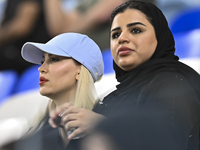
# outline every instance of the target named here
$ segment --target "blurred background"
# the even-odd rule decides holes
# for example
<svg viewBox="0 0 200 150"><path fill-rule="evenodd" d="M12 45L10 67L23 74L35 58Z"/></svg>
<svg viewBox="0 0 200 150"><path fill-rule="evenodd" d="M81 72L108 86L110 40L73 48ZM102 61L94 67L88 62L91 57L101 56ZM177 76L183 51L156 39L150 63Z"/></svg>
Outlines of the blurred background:
<svg viewBox="0 0 200 150"><path fill-rule="evenodd" d="M100 100L109 93L114 90L117 83L112 66L112 59L109 47L109 37L108 33L109 25L109 17L112 10L125 0L105 0L91 0L57 0L56 4L48 0L0 0L0 121L7 118L18 117L24 117L31 120L36 112L41 109L46 103L48 98L42 97L39 93L39 80L38 65L33 65L26 62L21 58L20 50L24 42L46 42L54 36L63 32L78 32L86 34L90 37L95 40L102 50L103 58L105 65L105 74L101 80L95 84ZM153 3L162 10L167 19L175 39L176 45L176 53L182 62L187 64L200 73L200 0L145 0ZM4 142L0 142L0 146L6 143L6 139ZM3 131L0 130L0 135L3 136Z"/></svg>

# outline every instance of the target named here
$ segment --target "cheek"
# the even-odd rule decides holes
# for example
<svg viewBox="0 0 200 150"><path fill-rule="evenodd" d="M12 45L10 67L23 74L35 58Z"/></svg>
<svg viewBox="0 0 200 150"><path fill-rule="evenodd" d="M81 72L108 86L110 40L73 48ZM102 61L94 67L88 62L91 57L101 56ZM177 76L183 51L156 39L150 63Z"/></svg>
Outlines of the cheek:
<svg viewBox="0 0 200 150"><path fill-rule="evenodd" d="M157 45L157 41L156 37L155 32L151 33L150 33L148 38L149 40L148 39L149 44L154 51L155 51Z"/></svg>
<svg viewBox="0 0 200 150"><path fill-rule="evenodd" d="M74 86L76 83L76 73L70 68L61 67L56 69L57 72L54 74L53 81L54 84L56 89L64 89Z"/></svg>
<svg viewBox="0 0 200 150"><path fill-rule="evenodd" d="M52 68L51 75L57 83L60 83L69 78L70 80L74 80L75 78L75 71L73 71L74 69L69 65L57 65L59 66L54 66L54 68Z"/></svg>
<svg viewBox="0 0 200 150"><path fill-rule="evenodd" d="M55 70L51 72L53 73L55 77L61 77L65 75L66 73L67 75L68 69L66 69L66 67L62 65L58 65L57 67L56 65L53 69Z"/></svg>
<svg viewBox="0 0 200 150"><path fill-rule="evenodd" d="M157 39L155 37L151 37L148 42L149 46L149 52L151 56L152 56L156 49L157 45Z"/></svg>
<svg viewBox="0 0 200 150"><path fill-rule="evenodd" d="M144 39L140 40L141 49L143 50L143 53L150 57L152 56L155 51L157 45L157 41L155 37L156 36L152 36L148 35L150 36L146 36Z"/></svg>

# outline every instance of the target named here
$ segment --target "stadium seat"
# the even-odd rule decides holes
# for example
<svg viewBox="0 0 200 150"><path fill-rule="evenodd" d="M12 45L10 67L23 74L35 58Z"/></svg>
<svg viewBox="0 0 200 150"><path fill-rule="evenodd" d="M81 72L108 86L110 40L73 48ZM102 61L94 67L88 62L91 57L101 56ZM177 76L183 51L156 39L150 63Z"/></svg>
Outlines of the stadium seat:
<svg viewBox="0 0 200 150"><path fill-rule="evenodd" d="M39 65L34 65L30 67L23 72L19 78L19 80L16 87L14 92L17 93L19 93L34 89L39 88L39 73L38 69Z"/></svg>
<svg viewBox="0 0 200 150"><path fill-rule="evenodd" d="M182 62L188 65L198 72L199 74L200 72L200 29L195 29L197 30L193 30L188 32L174 34L176 51L175 54L179 56L181 62Z"/></svg>
<svg viewBox="0 0 200 150"><path fill-rule="evenodd" d="M198 8L195 8L183 11L178 15L175 17L174 18L172 22L171 20L170 28L173 34L184 32L190 31L196 29L200 29L200 7L196 7Z"/></svg>
<svg viewBox="0 0 200 150"><path fill-rule="evenodd" d="M110 49L105 49L107 50L103 50L102 53L104 64L104 74L111 73L115 72L114 71L113 66L113 62L112 55Z"/></svg>
<svg viewBox="0 0 200 150"><path fill-rule="evenodd" d="M18 77L18 75L16 71L12 70L6 70L4 71L0 71L0 104L2 104L5 100L8 97L13 94L14 87L17 81Z"/></svg>
<svg viewBox="0 0 200 150"><path fill-rule="evenodd" d="M189 32L180 33L174 34L175 44L176 49L176 53L174 54L177 54L181 59L186 58L200 58L200 29L195 29L197 30L192 30Z"/></svg>

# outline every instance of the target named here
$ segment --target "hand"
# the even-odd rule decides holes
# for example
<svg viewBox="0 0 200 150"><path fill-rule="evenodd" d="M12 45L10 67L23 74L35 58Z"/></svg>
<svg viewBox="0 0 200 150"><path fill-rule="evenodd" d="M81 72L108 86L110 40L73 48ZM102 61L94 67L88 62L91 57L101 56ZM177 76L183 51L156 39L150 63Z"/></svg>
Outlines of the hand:
<svg viewBox="0 0 200 150"><path fill-rule="evenodd" d="M66 104L60 107L58 107L54 110L51 111L50 114L49 124L54 128L61 127L63 127L62 123L61 125L62 114L65 110L71 106L73 105L69 103L66 103Z"/></svg>
<svg viewBox="0 0 200 150"><path fill-rule="evenodd" d="M49 122L52 127L55 128L59 127L59 126L55 121L58 115L59 115L62 117L61 122L60 124L62 125L65 131L66 132L73 128L76 128L68 138L70 140L78 136L83 134L87 134L92 131L92 130L96 124L100 121L105 118L105 117L90 110L73 106L72 104L66 103L66 104L58 108L50 113L50 117Z"/></svg>

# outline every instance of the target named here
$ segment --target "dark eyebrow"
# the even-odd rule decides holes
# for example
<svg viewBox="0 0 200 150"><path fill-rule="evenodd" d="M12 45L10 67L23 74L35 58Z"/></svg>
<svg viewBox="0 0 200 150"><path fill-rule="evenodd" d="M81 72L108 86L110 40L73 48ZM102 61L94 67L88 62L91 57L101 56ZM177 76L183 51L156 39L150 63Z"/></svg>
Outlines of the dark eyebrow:
<svg viewBox="0 0 200 150"><path fill-rule="evenodd" d="M133 22L135 23L131 23L126 26L129 27L137 25L140 25L147 26L140 22Z"/></svg>
<svg viewBox="0 0 200 150"><path fill-rule="evenodd" d="M115 30L120 30L122 28L118 27L113 29L109 32L117 31Z"/></svg>
<svg viewBox="0 0 200 150"><path fill-rule="evenodd" d="M140 25L147 26L140 22L135 22L133 23L127 24L127 27L135 26L136 25ZM113 29L112 28L111 32L122 29L119 27L117 27Z"/></svg>

